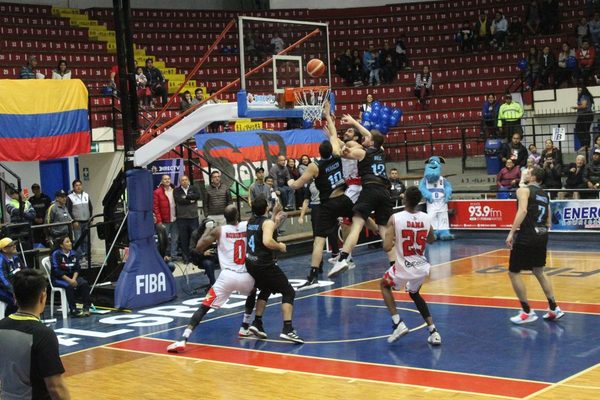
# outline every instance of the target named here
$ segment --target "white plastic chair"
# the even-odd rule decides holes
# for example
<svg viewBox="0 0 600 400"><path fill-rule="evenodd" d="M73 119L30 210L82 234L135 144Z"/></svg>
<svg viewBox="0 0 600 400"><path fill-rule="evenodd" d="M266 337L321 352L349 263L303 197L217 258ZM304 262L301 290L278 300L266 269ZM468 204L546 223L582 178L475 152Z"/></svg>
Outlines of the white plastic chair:
<svg viewBox="0 0 600 400"><path fill-rule="evenodd" d="M66 290L63 288L57 287L53 285L51 275L51 266L50 257L45 257L42 261L42 266L46 274L51 288L50 303L50 308L51 318L53 318L54 312L54 298L55 292L59 292L61 299L61 307L63 320L67 319L68 315L68 303L66 294Z"/></svg>

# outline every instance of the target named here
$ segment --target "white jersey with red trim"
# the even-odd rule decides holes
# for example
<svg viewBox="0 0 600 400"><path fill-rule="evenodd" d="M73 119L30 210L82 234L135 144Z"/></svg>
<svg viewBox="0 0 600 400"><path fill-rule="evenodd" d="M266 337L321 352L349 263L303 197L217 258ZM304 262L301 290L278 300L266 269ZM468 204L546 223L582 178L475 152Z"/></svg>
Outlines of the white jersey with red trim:
<svg viewBox="0 0 600 400"><path fill-rule="evenodd" d="M429 215L423 212L411 213L406 211L402 211L393 215L394 219L395 232L396 266L396 275L403 279L414 279L429 275L430 265L424 254L431 225L431 219Z"/></svg>
<svg viewBox="0 0 600 400"><path fill-rule="evenodd" d="M345 191L345 195L350 198L353 203L356 203L362 189L361 183L361 179L358 174L358 162L357 160L342 158L342 168L343 176L345 180L347 187Z"/></svg>
<svg viewBox="0 0 600 400"><path fill-rule="evenodd" d="M218 242L218 256L220 265L222 269L231 270L235 272L242 273L247 272L245 264L246 254L246 238L247 222L245 221L240 223L237 225L224 225L220 227L220 236Z"/></svg>

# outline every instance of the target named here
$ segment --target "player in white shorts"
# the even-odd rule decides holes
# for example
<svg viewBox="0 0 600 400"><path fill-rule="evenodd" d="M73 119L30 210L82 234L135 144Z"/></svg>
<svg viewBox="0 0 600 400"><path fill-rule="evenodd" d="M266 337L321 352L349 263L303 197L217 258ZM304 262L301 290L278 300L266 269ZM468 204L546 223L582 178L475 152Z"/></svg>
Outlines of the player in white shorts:
<svg viewBox="0 0 600 400"><path fill-rule="evenodd" d="M396 262L386 272L380 282L380 288L386 305L391 315L393 323L393 332L388 338L388 342L392 343L410 331L398 313L393 295L391 290L404 288L409 294L426 323L429 331L428 343L435 345L441 345L441 337L433 323L427 304L420 294L419 291L430 270L430 265L424 254L427 243L431 243L435 240L430 217L424 213L415 210L422 197L421 193L416 186L410 186L405 193L405 211L391 215L387 225L387 233L383 241L383 247L386 252L391 250L395 244L396 252Z"/></svg>
<svg viewBox="0 0 600 400"><path fill-rule="evenodd" d="M196 249L200 252L212 251L207 249L216 241L218 245L217 250L221 272L215 284L211 287L201 305L191 318L180 340L173 343L166 348L170 352L180 352L185 350L185 345L192 332L211 308L219 309L227 301L234 291L247 296L243 321L238 334L241 337L252 336L249 326L256 299L255 280L247 271L245 264L246 254L246 236L247 222L239 222L239 214L237 208L233 205L228 205L224 211L226 225L216 227L211 230L207 230L198 242Z"/></svg>

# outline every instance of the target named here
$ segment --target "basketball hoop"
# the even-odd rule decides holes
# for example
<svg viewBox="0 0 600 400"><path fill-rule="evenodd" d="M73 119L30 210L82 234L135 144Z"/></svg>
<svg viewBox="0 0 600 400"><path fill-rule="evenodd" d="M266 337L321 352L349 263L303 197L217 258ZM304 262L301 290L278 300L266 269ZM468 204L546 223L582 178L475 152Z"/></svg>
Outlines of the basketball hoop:
<svg viewBox="0 0 600 400"><path fill-rule="evenodd" d="M325 100L329 100L330 88L326 86L306 86L308 87L288 88L285 89L284 97L286 102L294 102L296 106L302 107L303 111L303 119L309 121L313 122L322 118L323 109Z"/></svg>

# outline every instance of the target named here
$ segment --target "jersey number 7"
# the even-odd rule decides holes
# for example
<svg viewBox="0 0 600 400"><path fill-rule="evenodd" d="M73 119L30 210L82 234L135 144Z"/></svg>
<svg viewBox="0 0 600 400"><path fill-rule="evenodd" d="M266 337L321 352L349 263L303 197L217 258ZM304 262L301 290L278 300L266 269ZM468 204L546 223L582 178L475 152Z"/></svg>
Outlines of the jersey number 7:
<svg viewBox="0 0 600 400"><path fill-rule="evenodd" d="M419 230L417 231L406 229L401 232L403 240L402 242L403 252L403 256L423 255L426 246L426 242L428 234L428 230Z"/></svg>

